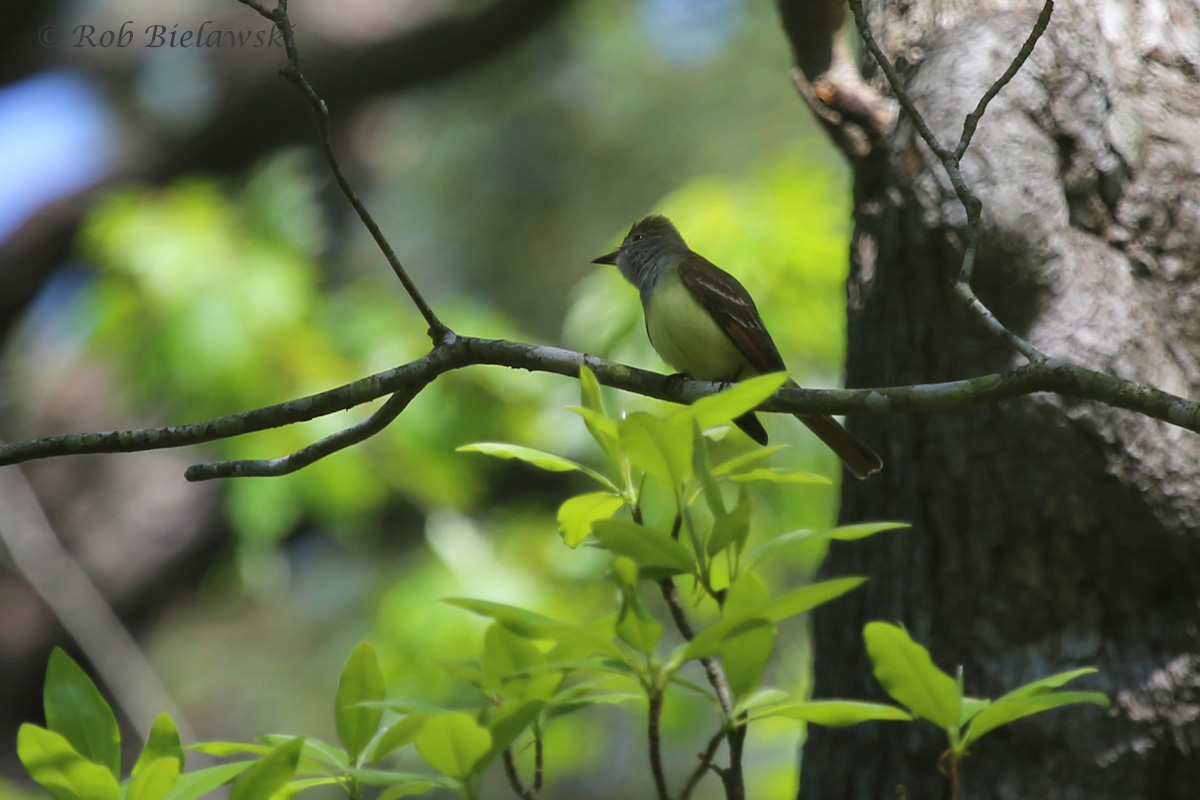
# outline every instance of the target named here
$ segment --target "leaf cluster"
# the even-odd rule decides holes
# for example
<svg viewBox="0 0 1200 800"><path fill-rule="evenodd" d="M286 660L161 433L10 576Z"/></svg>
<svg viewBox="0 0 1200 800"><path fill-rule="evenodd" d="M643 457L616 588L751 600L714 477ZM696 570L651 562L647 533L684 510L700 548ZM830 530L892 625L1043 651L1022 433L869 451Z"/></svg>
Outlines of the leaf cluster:
<svg viewBox="0 0 1200 800"><path fill-rule="evenodd" d="M88 676L60 650L51 656L44 695L47 727L23 725L17 752L33 778L59 800L193 800L229 782L231 800L284 800L315 786L338 786L353 800L370 787L386 800L441 787L470 800L479 796L487 767L501 760L514 791L525 800L536 797L543 783L543 748L555 719L599 705L630 704L645 707L650 717L648 751L660 800L671 797L661 758L658 719L665 701L680 691L706 697L712 704L716 732L679 796L684 800L709 772L719 775L728 796L743 797L741 762L746 727L762 719L781 718L835 727L875 720L927 720L946 731L949 763L956 765L971 744L997 727L1032 714L1074 703L1108 704L1102 693L1054 691L1094 669L1084 668L1035 681L992 701L967 697L961 683L935 667L928 652L898 627L877 621L863 631L877 680L899 705L803 698L801 688L763 687L781 623L832 601L862 584L863 577L836 578L773 592L761 575L763 566L814 540L852 541L904 526L898 523L866 524L820 531L793 531L749 547L752 500L746 486L762 481L792 483L825 480L805 473L779 472L764 465L773 450L764 448L713 458L712 440L732 420L754 408L783 383L782 374L754 378L662 416L641 412L614 419L606 410L595 377L582 369L582 403L575 408L607 461L597 470L551 453L510 444L482 443L461 449L524 461L545 470L580 472L599 487L561 503L558 514L559 531L568 547L593 546L610 552L615 605L608 615L586 622L564 621L534 611L475 598L456 598L446 602L489 620L479 656L471 663L442 663L441 668L474 688L478 703L454 708L388 698L375 649L366 642L355 648L342 672L333 703L338 744L311 737L267 735L254 742L211 741L192 745L190 749L234 761L185 773L185 752L170 716L160 716L129 777L121 780L120 732L112 711ZM719 614L702 625L692 624L673 581L690 581L698 597L713 600ZM649 583L662 591L681 641L664 647L665 627L642 593ZM642 503L652 486L669 499L669 526L647 524ZM387 760L411 744L428 772L393 770ZM513 751L532 746L535 772L527 788L516 771ZM702 662L708 686L697 684L680 673L691 662ZM726 765L714 762L721 741L727 742Z"/></svg>

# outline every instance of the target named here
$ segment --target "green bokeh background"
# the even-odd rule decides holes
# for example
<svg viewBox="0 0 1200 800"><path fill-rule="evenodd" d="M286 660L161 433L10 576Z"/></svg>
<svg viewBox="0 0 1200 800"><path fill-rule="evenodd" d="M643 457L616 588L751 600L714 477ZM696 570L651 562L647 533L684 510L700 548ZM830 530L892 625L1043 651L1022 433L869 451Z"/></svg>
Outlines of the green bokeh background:
<svg viewBox="0 0 1200 800"><path fill-rule="evenodd" d="M646 341L636 292L614 270L589 265L650 211L670 215L693 248L738 277L753 294L796 380L809 385L836 385L844 356L844 286L849 228L846 171L813 125L790 83L786 45L770 4L736 0L687 3L586 0L522 46L461 77L382 99L355 113L336 145L359 163L354 182L440 317L459 333L558 344L643 367L666 370ZM196 592L162 611L143 641L197 729L214 738L247 738L270 731L332 737L332 698L338 672L356 641L368 637L378 646L391 694L450 705L470 694L440 663L470 661L480 649L484 623L439 599L465 595L529 607L562 618L585 621L611 610L614 595L603 551L565 548L554 529L557 505L584 485L511 462L454 452L458 445L479 440L512 441L595 463L599 459L580 420L564 408L578 402L577 381L479 366L439 378L381 435L286 478L229 481L222 491L232 538ZM126 188L103 200L86 222L78 250L97 275L74 310L89 358L113 365L128 403L167 424L208 418L317 392L418 357L429 349L423 323L367 235L339 205L328 206L330 175L311 148L276 151L237 180L193 175L167 186ZM604 707L556 722L547 752L550 797L646 796L650 786L641 737L644 709ZM755 537L833 524L837 488L785 485L756 488ZM794 797L798 723L766 721L753 728L747 755L750 797ZM196 460L274 457L297 449L366 416L367 408L195 449ZM672 776L684 775L714 726L703 700L671 695L664 720ZM838 476L837 460L792 420L773 416L766 422L774 443L789 445L771 463ZM804 626L785 626L771 682L803 693L808 671ZM813 550L773 575L778 587L802 581L822 556ZM609 409L663 409L663 403L610 392ZM716 781L707 781L695 796L717 797ZM492 797L508 793L496 768Z"/></svg>

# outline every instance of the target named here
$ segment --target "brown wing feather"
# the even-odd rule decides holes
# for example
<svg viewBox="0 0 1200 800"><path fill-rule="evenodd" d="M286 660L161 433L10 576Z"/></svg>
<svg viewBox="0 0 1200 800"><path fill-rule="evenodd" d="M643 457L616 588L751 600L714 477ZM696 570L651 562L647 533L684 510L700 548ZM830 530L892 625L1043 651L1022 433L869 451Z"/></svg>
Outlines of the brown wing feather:
<svg viewBox="0 0 1200 800"><path fill-rule="evenodd" d="M753 300L745 288L731 275L695 253L690 253L679 265L679 276L693 296L709 313L758 373L780 372L786 369L783 359L764 324Z"/></svg>

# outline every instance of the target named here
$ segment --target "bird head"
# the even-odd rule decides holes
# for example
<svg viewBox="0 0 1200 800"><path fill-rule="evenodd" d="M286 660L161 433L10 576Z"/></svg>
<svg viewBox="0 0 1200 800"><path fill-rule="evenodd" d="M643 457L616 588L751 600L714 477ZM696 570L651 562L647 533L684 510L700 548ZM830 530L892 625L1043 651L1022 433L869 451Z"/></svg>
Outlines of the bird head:
<svg viewBox="0 0 1200 800"><path fill-rule="evenodd" d="M675 226L665 216L653 215L636 222L632 227L617 250L594 259L592 263L616 265L624 277L636 286L641 287L651 272L664 262L664 258L688 252L687 246Z"/></svg>

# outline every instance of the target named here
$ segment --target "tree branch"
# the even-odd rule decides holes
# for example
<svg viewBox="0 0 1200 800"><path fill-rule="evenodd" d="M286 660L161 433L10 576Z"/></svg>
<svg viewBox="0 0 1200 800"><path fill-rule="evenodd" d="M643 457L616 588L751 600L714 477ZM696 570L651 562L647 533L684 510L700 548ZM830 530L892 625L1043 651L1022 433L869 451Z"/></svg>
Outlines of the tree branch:
<svg viewBox="0 0 1200 800"><path fill-rule="evenodd" d="M32 488L18 467L0 469L0 541L11 557L12 564L44 601L90 662L120 709L143 741L147 741L154 719L165 710L170 714L185 740L195 740L195 735L181 709L129 631L80 563L63 545L50 523Z"/></svg>
<svg viewBox="0 0 1200 800"><path fill-rule="evenodd" d="M658 800L670 800L661 758L661 750L660 721L664 699L664 695L662 689L654 689L649 698L648 723L649 757L657 793Z"/></svg>
<svg viewBox="0 0 1200 800"><path fill-rule="evenodd" d="M435 345L453 333L439 319L425 300L401 263L376 222L359 199L343 173L333 148L328 108L300 71L298 50L295 44L293 27L287 12L287 0L278 0L275 10L268 10L256 0L238 0L275 24L283 38L287 60L280 74L297 88L311 108L316 119L322 148L337 183L380 249L388 263L428 324L430 336Z"/></svg>
<svg viewBox="0 0 1200 800"><path fill-rule="evenodd" d="M861 161L877 150L893 129L896 117L894 101L885 97L864 80L855 62L854 50L844 23L845 7L843 0L779 0L778 7L782 24L792 48L796 66L791 75L798 91L840 150L852 161Z"/></svg>
<svg viewBox="0 0 1200 800"><path fill-rule="evenodd" d="M723 727L712 736L704 752L698 755L699 762L685 784L679 800L689 800L692 793L703 777L713 767L713 759L721 741L725 738L726 731Z"/></svg>
<svg viewBox="0 0 1200 800"><path fill-rule="evenodd" d="M285 475L309 465L326 456L369 438L379 432L399 416L423 386L415 386L393 394L383 406L366 419L287 456L273 459L208 462L191 466L185 472L186 480L196 482L218 478L245 477L271 477Z"/></svg>
<svg viewBox="0 0 1200 800"><path fill-rule="evenodd" d="M535 791L525 788L522 783L516 769L511 747L505 749L502 755L502 759L505 772L508 781L515 794L523 800L537 800L537 795Z"/></svg>
<svg viewBox="0 0 1200 800"><path fill-rule="evenodd" d="M473 365L491 365L577 377L581 366L588 366L602 385L684 405L725 388L724 384L677 379L561 348L453 335L419 359L330 390L283 403L185 425L135 430L65 434L0 445L0 466L65 455L132 452L165 449L208 442L292 424L352 408L390 394L415 394L442 374ZM947 382L885 388L835 389L781 388L759 410L776 413L868 415L955 410L1042 392L1105 403L1200 433L1200 403L1144 385L1051 358L999 373ZM207 467L192 475L195 480L213 477Z"/></svg>

